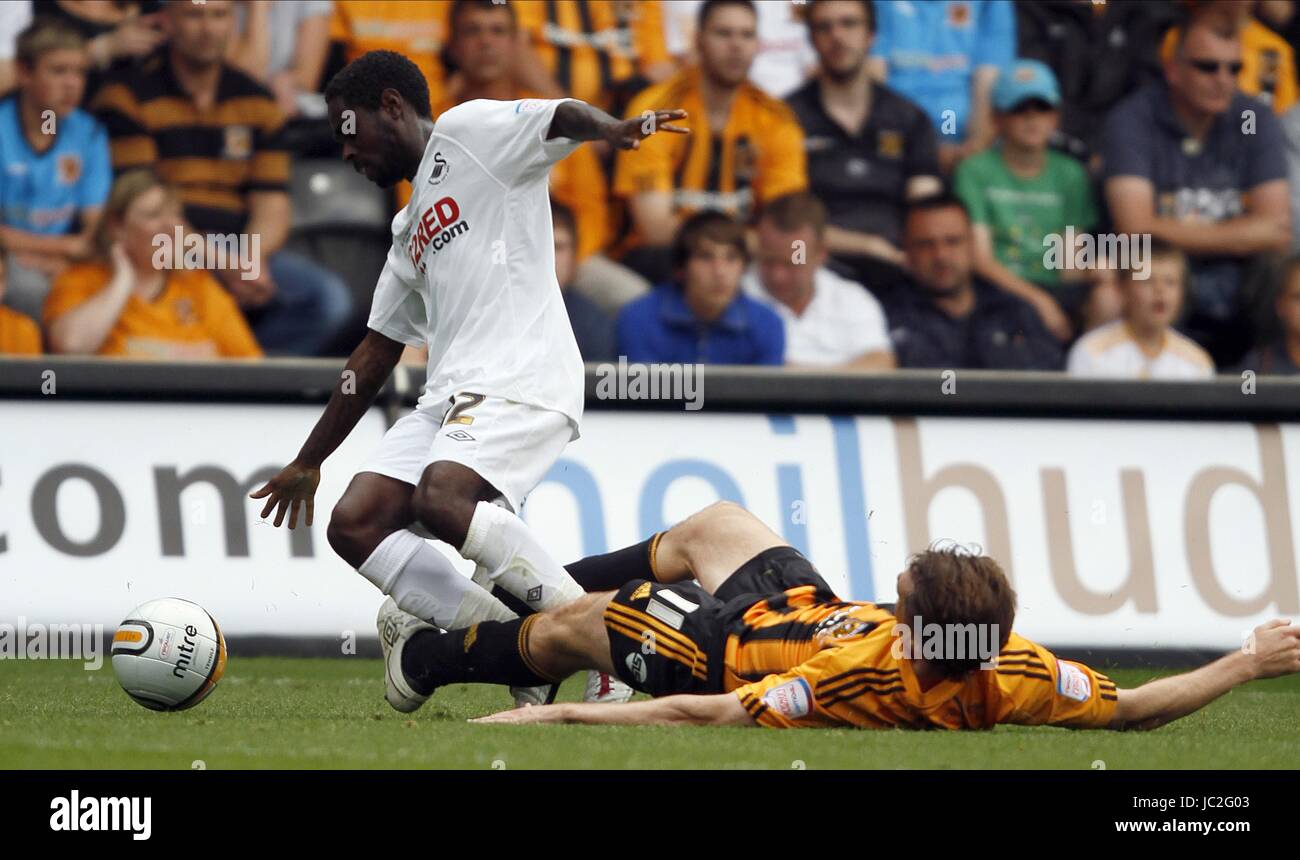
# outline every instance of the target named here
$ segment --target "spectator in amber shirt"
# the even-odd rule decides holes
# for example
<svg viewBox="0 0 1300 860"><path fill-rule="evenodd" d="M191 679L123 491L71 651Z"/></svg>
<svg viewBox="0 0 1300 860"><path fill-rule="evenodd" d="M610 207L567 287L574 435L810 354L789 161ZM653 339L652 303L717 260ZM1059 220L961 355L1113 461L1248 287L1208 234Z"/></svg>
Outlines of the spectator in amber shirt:
<svg viewBox="0 0 1300 860"><path fill-rule="evenodd" d="M115 183L95 239L98 259L69 268L55 280L43 312L52 352L170 360L221 357L259 357L262 353L232 296L206 271L160 268L174 259L155 245L155 236L173 236L182 223L180 202L176 194L146 170L126 173Z"/></svg>

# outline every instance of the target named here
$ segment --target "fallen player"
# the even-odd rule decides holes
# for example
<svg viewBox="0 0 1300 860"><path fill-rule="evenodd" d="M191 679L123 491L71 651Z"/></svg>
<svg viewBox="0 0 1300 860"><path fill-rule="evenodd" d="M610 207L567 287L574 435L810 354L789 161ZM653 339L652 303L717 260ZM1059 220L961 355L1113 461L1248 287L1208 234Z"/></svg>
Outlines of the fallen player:
<svg viewBox="0 0 1300 860"><path fill-rule="evenodd" d="M1150 729L1190 714L1243 682L1300 672L1300 630L1279 619L1257 627L1247 646L1191 672L1124 689L1087 665L1059 659L1045 648L1012 632L1016 595L995 560L954 549L932 549L915 556L898 578L896 606L839 600L808 560L747 511L732 503L717 503L639 545L571 564L569 570L581 584L622 582L617 591L592 592L567 605L512 621L489 621L446 633L390 607L400 634L386 661L391 683L424 697L445 684L472 682L527 686L555 683L580 670L608 671L655 699L624 704L565 703L504 711L475 722L760 725L774 727L823 727L985 729L1001 723L1079 728Z"/></svg>

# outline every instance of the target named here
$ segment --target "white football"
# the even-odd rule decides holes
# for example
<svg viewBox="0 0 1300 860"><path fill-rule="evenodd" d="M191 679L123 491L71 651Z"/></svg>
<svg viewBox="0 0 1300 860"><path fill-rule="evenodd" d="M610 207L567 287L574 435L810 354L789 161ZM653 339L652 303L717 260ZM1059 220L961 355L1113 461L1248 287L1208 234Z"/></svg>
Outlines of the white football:
<svg viewBox="0 0 1300 860"><path fill-rule="evenodd" d="M210 694L224 673L227 655L225 642L217 623L207 611L193 602L176 598L161 598L144 603L133 610L119 626L114 636L111 649L112 666L119 682L128 695L146 708L162 711L184 710L198 704Z"/></svg>

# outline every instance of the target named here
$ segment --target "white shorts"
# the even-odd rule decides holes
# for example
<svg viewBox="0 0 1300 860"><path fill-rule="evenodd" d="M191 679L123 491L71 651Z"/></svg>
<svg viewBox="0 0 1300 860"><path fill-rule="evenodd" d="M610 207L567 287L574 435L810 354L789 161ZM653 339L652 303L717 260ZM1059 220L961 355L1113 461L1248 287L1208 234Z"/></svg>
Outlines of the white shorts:
<svg viewBox="0 0 1300 860"><path fill-rule="evenodd" d="M501 492L516 513L520 510L525 497L543 479L572 437L571 424L565 414L494 397L461 393L446 404L442 413L419 409L399 419L385 434L379 446L360 471L376 472L417 486L427 465L439 461L452 461L468 467Z"/></svg>

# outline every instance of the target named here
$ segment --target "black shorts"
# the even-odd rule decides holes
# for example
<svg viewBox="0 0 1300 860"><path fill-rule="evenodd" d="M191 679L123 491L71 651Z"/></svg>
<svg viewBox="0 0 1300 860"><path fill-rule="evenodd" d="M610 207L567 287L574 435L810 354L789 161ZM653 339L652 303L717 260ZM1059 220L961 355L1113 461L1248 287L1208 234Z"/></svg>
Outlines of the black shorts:
<svg viewBox="0 0 1300 860"><path fill-rule="evenodd" d="M747 610L761 600L778 598L789 589L813 584L827 601L836 597L809 560L791 546L781 546L764 551L740 567L711 595L694 582L667 584L637 579L622 585L603 613L614 667L620 678L635 689L656 696L684 693L723 693L725 639Z"/></svg>

